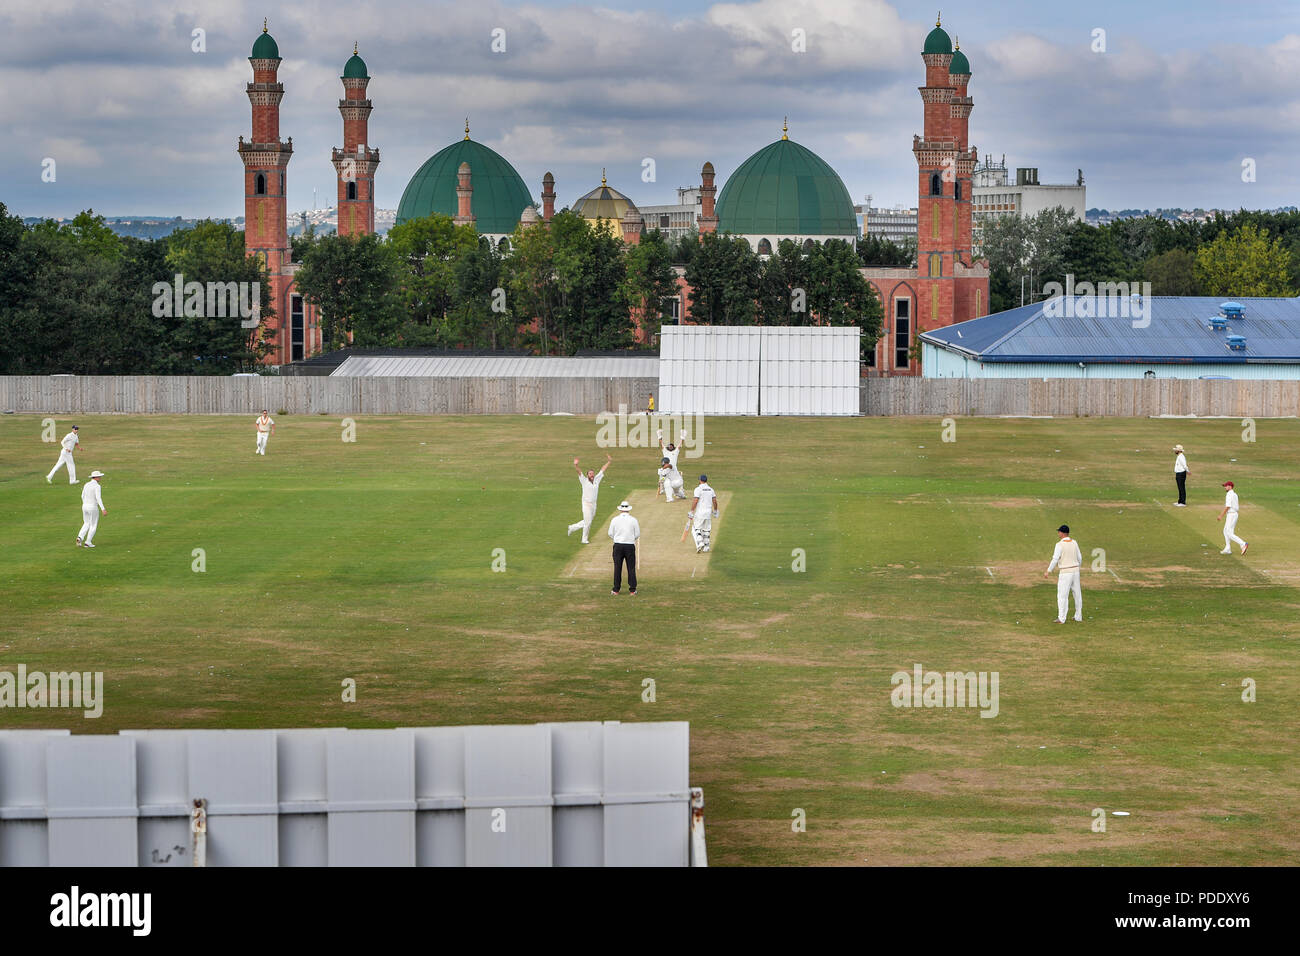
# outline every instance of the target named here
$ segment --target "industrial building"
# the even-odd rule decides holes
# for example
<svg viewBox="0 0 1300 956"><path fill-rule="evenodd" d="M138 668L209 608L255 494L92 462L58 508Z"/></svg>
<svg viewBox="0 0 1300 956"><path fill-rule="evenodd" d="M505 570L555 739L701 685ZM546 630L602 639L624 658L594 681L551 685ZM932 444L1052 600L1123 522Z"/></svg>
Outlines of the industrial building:
<svg viewBox="0 0 1300 956"><path fill-rule="evenodd" d="M924 378L1063 378L1096 379L1139 378L1300 380L1300 298L1243 298L1231 301L1210 297L1137 297L1077 296L1047 300L920 334Z"/></svg>

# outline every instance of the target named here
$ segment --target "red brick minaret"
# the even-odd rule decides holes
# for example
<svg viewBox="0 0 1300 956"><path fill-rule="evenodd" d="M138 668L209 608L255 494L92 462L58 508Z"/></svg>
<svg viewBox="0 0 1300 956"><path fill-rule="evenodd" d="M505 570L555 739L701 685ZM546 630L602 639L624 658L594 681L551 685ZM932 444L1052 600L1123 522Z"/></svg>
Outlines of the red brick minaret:
<svg viewBox="0 0 1300 956"><path fill-rule="evenodd" d="M710 161L706 162L702 168L701 181L701 211L698 221L698 233L717 233L718 219L715 213L715 207L716 187L714 183L715 171Z"/></svg>
<svg viewBox="0 0 1300 956"><path fill-rule="evenodd" d="M371 100L365 97L369 79L367 67L354 44L354 53L347 62L341 78L345 94L338 107L343 120L344 148L332 150L332 161L337 171L338 183L337 215L339 235L345 236L374 233L374 174L380 161L379 151L368 147L368 118L372 110Z"/></svg>
<svg viewBox="0 0 1300 956"><path fill-rule="evenodd" d="M968 120L974 101L966 94L970 73L965 55L954 51L950 40L938 21L927 37L922 55L926 70L926 84L919 88L923 103L924 134L914 137L913 150L918 166L918 292L917 327L933 328L974 317L975 291L965 275L972 263L971 185L977 154L968 144ZM980 307L987 306L986 278Z"/></svg>
<svg viewBox="0 0 1300 956"><path fill-rule="evenodd" d="M542 195L543 205L542 218L544 222L548 223L553 219L556 195L555 190L555 181L553 176L548 170L543 177L543 188Z"/></svg>
<svg viewBox="0 0 1300 956"><path fill-rule="evenodd" d="M457 172L458 184L456 189L458 208L457 215L453 220L455 224L474 224L476 218L472 212L472 197L471 168L467 162L461 162Z"/></svg>
<svg viewBox="0 0 1300 956"><path fill-rule="evenodd" d="M283 85L277 81L278 66L282 62L275 42L268 32L264 21L264 29L254 44L249 58L253 71L253 80L246 89L252 110L252 139L247 143L241 135L237 148L245 169L245 244L247 254L261 258L272 278L272 301L277 304L281 297L276 281L290 257L286 217L286 169L292 154L292 138L285 142L279 139L279 108L283 95Z"/></svg>

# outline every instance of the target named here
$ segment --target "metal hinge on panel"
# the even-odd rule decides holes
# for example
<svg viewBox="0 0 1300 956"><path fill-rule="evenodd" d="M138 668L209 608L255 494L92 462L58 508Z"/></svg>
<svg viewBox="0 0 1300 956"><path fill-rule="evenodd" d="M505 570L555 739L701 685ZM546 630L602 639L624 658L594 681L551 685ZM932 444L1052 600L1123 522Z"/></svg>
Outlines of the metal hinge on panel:
<svg viewBox="0 0 1300 956"><path fill-rule="evenodd" d="M707 867L707 859L704 828L704 800L702 788L694 787L690 789L691 799L690 854L690 866L697 867Z"/></svg>
<svg viewBox="0 0 1300 956"><path fill-rule="evenodd" d="M190 825L192 841L192 867L206 867L207 804L206 798L195 798L192 802L192 808L190 816Z"/></svg>

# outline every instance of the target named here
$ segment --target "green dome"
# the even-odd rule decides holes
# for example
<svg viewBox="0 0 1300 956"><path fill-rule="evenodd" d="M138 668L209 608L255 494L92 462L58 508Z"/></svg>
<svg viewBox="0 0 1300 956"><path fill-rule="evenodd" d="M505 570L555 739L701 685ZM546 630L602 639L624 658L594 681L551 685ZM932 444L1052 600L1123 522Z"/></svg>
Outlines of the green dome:
<svg viewBox="0 0 1300 956"><path fill-rule="evenodd" d="M278 45L265 29L254 42L249 59L279 59Z"/></svg>
<svg viewBox="0 0 1300 956"><path fill-rule="evenodd" d="M354 53L347 61L342 76L345 78L368 78L369 76L366 64L359 55Z"/></svg>
<svg viewBox="0 0 1300 956"><path fill-rule="evenodd" d="M468 163L471 171L472 201L471 209L476 218L476 226L479 234L509 234L517 226L524 208L533 202L525 183L514 168L500 155L488 147L469 139L463 139L445 147L425 162L410 179L399 203L396 220L398 224L435 213L453 217L457 215L457 172L461 163Z"/></svg>
<svg viewBox="0 0 1300 956"><path fill-rule="evenodd" d="M951 54L953 49L950 37L940 26L937 26L927 35L923 50L923 54Z"/></svg>
<svg viewBox="0 0 1300 956"><path fill-rule="evenodd" d="M716 208L720 231L743 235L758 235L768 237L830 235L856 236L858 232L855 212L849 193L835 171L813 152L787 138L768 145L751 156L728 178L718 197Z"/></svg>
<svg viewBox="0 0 1300 956"><path fill-rule="evenodd" d="M971 72L970 66L965 54L958 49L954 53L951 61L949 70L950 74L962 74L969 75Z"/></svg>

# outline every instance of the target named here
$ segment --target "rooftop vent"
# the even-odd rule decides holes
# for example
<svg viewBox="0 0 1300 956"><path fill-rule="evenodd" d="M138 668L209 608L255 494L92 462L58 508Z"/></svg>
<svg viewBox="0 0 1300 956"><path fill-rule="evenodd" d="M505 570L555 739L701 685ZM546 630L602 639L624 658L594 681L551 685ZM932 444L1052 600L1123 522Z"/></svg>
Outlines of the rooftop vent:
<svg viewBox="0 0 1300 956"><path fill-rule="evenodd" d="M1228 335L1226 339L1228 348L1232 350L1246 350L1246 336L1233 334L1235 335Z"/></svg>
<svg viewBox="0 0 1300 956"><path fill-rule="evenodd" d="M1230 319L1239 319L1244 318L1244 308L1240 303L1229 301L1221 304L1220 308L1223 315Z"/></svg>
<svg viewBox="0 0 1300 956"><path fill-rule="evenodd" d="M1228 320L1227 316L1221 315L1210 316L1208 327L1212 330L1226 330L1228 327Z"/></svg>

